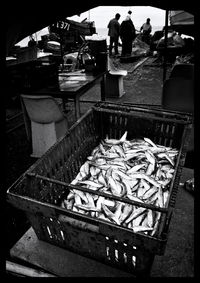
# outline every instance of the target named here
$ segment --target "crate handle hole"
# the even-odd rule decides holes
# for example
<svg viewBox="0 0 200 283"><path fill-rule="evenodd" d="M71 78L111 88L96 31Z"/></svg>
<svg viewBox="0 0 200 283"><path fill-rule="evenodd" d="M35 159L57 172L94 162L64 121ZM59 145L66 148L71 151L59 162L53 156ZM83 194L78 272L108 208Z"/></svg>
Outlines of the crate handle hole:
<svg viewBox="0 0 200 283"><path fill-rule="evenodd" d="M106 255L109 261L111 259L109 253L110 255L110 251L109 247L106 247Z"/></svg>
<svg viewBox="0 0 200 283"><path fill-rule="evenodd" d="M123 252L124 262L127 263L127 255L128 254L124 253Z"/></svg>
<svg viewBox="0 0 200 283"><path fill-rule="evenodd" d="M49 226L47 226L47 230L50 237L50 238L54 238L53 237L50 230Z"/></svg>
<svg viewBox="0 0 200 283"><path fill-rule="evenodd" d="M132 260L133 266L136 266L136 257L134 256L132 256Z"/></svg>
<svg viewBox="0 0 200 283"><path fill-rule="evenodd" d="M65 237L63 231L61 229L60 233L63 240L65 240Z"/></svg>
<svg viewBox="0 0 200 283"><path fill-rule="evenodd" d="M119 250L115 249L115 260L118 261L119 260L118 251Z"/></svg>

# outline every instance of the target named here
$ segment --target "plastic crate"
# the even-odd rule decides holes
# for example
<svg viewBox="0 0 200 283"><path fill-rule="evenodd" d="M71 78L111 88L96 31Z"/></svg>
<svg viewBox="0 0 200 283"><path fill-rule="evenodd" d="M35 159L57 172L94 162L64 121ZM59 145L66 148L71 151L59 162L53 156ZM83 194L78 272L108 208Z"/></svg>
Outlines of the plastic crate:
<svg viewBox="0 0 200 283"><path fill-rule="evenodd" d="M184 164L187 146L187 136L189 121L187 115L179 114L174 117L174 112L170 112L154 109L107 103L98 103L72 126L66 136L55 144L10 187L7 192L8 201L14 206L25 211L35 232L39 239L94 259L129 272L137 276L149 276L155 255L163 255L165 250L169 231L169 225L176 199L182 168ZM179 152L170 189L170 199L166 208L156 208L152 205L143 204L151 209L160 211L162 216L157 234L153 236L137 233L133 233L130 229L68 210L60 207L61 199L68 193L70 188L75 187L81 190L90 190L69 184L77 174L80 168L92 151L107 134L109 138L120 138L128 130L127 139L147 137L156 143L177 148ZM59 215L65 215L65 221L60 221ZM135 201L129 200L133 205ZM122 202L124 199L118 197Z"/></svg>

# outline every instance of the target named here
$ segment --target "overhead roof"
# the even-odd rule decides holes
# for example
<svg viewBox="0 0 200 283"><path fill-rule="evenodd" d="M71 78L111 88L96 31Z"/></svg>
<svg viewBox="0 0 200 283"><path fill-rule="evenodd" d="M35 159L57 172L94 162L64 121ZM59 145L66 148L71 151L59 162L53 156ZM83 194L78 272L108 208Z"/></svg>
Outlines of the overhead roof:
<svg viewBox="0 0 200 283"><path fill-rule="evenodd" d="M187 2L184 1L172 0L163 1L157 0L91 0L77 1L60 0L54 1L48 1L48 4L44 3L44 0L43 1L31 2L26 1L23 5L19 5L22 2L16 1L13 3L8 3L3 9L8 11L6 11L6 17L4 20L4 24L6 32L6 55L12 47L18 42L27 36L43 28L60 19L71 16L76 15L89 10L98 6L151 6L156 8L174 10L183 10L192 14L196 13L196 7L194 0L191 0Z"/></svg>
<svg viewBox="0 0 200 283"><path fill-rule="evenodd" d="M182 10L178 10L176 11L171 11L170 14L170 24L173 28L175 30L187 35L194 36L194 15L189 13Z"/></svg>

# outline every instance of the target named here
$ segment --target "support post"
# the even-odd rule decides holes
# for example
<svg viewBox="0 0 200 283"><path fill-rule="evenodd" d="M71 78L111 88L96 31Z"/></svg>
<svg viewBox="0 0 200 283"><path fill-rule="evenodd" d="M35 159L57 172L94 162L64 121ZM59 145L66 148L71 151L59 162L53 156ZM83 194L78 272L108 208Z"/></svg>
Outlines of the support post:
<svg viewBox="0 0 200 283"><path fill-rule="evenodd" d="M164 54L163 69L163 82L165 81L166 77L167 60L167 47L168 31L168 17L169 11L170 10L166 9L165 18L165 31L164 46Z"/></svg>

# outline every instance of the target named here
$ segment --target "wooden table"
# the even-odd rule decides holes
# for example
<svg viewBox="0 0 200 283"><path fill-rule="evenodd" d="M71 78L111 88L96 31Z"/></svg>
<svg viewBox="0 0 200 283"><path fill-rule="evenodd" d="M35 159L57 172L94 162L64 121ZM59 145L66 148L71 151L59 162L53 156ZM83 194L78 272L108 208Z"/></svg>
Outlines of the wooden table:
<svg viewBox="0 0 200 283"><path fill-rule="evenodd" d="M51 86L34 91L29 92L29 94L48 95L59 98L62 98L63 102L63 108L65 108L65 102L69 99L70 99L74 100L75 112L76 119L80 119L80 97L90 89L97 83L100 83L101 87L101 100L105 102L105 78L107 71L95 74L91 73L87 73L84 71L79 70L81 71L69 72L60 72L59 74L58 85L56 86Z"/></svg>

